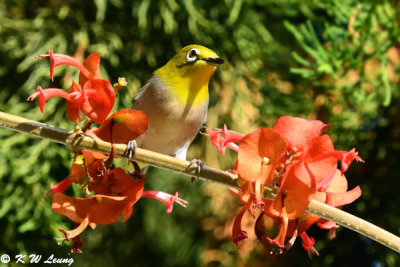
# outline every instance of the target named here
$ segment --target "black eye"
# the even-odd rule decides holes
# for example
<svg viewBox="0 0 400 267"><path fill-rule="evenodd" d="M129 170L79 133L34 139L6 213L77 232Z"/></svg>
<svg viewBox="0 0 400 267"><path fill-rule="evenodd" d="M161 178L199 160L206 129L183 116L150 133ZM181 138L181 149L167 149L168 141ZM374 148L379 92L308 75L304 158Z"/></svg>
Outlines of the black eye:
<svg viewBox="0 0 400 267"><path fill-rule="evenodd" d="M189 53L189 56L190 58L195 57L197 56L197 52L195 50L191 50Z"/></svg>
<svg viewBox="0 0 400 267"><path fill-rule="evenodd" d="M197 58L199 54L199 53L198 49L194 48L192 49L187 53L186 60L189 62L194 62Z"/></svg>

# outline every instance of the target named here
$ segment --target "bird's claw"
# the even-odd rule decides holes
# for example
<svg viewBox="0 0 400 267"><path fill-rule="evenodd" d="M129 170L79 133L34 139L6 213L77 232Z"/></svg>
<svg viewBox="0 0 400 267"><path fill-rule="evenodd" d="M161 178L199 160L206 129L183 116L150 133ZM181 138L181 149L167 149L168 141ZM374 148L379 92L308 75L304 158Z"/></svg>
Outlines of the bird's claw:
<svg viewBox="0 0 400 267"><path fill-rule="evenodd" d="M129 161L130 161L134 158L137 146L137 144L135 140L132 140L128 142L127 147L124 153L125 156L128 157Z"/></svg>
<svg viewBox="0 0 400 267"><path fill-rule="evenodd" d="M187 168L190 172L191 168L196 176L192 176L192 182L200 178L200 173L204 165L204 162L198 159L193 159L188 166Z"/></svg>

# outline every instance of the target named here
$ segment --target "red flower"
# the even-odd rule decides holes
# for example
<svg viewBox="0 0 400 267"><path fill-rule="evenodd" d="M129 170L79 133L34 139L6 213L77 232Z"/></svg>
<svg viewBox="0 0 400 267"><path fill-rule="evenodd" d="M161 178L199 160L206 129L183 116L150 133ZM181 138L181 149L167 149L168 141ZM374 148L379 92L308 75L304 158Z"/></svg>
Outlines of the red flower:
<svg viewBox="0 0 400 267"><path fill-rule="evenodd" d="M260 180L261 185L269 184L271 182L274 175L274 170L280 162L285 154L287 145L286 141L276 132L268 128L260 128L244 136L241 140L239 146L237 171L240 178L247 181L253 182Z"/></svg>
<svg viewBox="0 0 400 267"><path fill-rule="evenodd" d="M320 157L324 157L328 156L335 157L339 160L341 161L341 169L343 175L347 170L350 164L355 160L358 162L364 162L364 160L360 157L358 156L358 152L355 151L355 148L354 148L349 151L331 151L328 155L322 154L324 155L320 155Z"/></svg>
<svg viewBox="0 0 400 267"><path fill-rule="evenodd" d="M144 191L144 175L139 176L137 173L131 175L121 168L110 169L107 165L106 156L98 152L83 150L84 166L75 163L71 169L71 175L52 189L54 194L52 206L52 210L67 217L79 225L74 230L68 231L61 229L60 230L65 236L66 241L76 237L89 225L93 228L98 224L110 224L115 222L123 212L124 214L123 223L132 215L133 205L142 197L151 197L159 200L166 204L168 214L172 211L174 201L175 202L185 207L188 203L184 200L178 197L178 193L171 195L163 192L155 191ZM67 196L62 193L72 182L79 183L82 187L87 189L84 193L89 194L91 190L96 195L85 198L76 198ZM87 177L87 179L82 178Z"/></svg>
<svg viewBox="0 0 400 267"><path fill-rule="evenodd" d="M144 191L142 196L145 197L149 197L154 198L164 203L167 207L167 213L171 213L173 209L173 206L174 202L175 202L184 207L188 205L187 201L178 197L178 192L177 192L173 195L164 192L158 191Z"/></svg>
<svg viewBox="0 0 400 267"><path fill-rule="evenodd" d="M289 220L286 211L285 207L283 207L282 210L280 217L278 217L281 221L278 223L279 227L279 232L277 236L273 239L267 237L267 239L271 244L275 244L276 245L280 248L284 248L285 246L285 239L287 235L288 226L289 224Z"/></svg>
<svg viewBox="0 0 400 267"><path fill-rule="evenodd" d="M39 100L39 106L42 113L44 112L44 109L45 103L49 98L56 97L62 97L71 102L75 102L74 96L61 89L55 88L48 88L44 90L39 85L37 88L37 92L36 92L28 97L27 101L33 101L37 96Z"/></svg>
<svg viewBox="0 0 400 267"><path fill-rule="evenodd" d="M336 170L336 172L332 181L329 186L324 193L326 194L326 199L325 203L331 206L337 207L341 207L352 202L361 196L361 190L359 186L357 186L351 190L347 191L348 187L347 180L345 176L341 174L340 170Z"/></svg>
<svg viewBox="0 0 400 267"><path fill-rule="evenodd" d="M106 80L100 79L89 79L83 84L82 89L84 93L85 97L85 101L82 102L81 108L84 114L92 120L99 124L103 124L106 118L111 111L114 105L116 97L114 90L110 82Z"/></svg>
<svg viewBox="0 0 400 267"><path fill-rule="evenodd" d="M82 111L81 107L84 101L85 101L85 97L84 93L79 85L77 85L73 80L71 86L68 90L68 92L72 97L73 98L69 99L66 100L70 100L66 102L67 114L70 121L75 122L80 122L82 119L81 115Z"/></svg>
<svg viewBox="0 0 400 267"><path fill-rule="evenodd" d="M82 87L88 79L101 79L99 65L100 67L100 55L96 52L92 52L92 53L88 55L88 56L85 60L84 59L83 66L87 72L80 69L81 70L79 74L79 83Z"/></svg>
<svg viewBox="0 0 400 267"><path fill-rule="evenodd" d="M310 258L314 254L319 255L318 251L314 248L315 241L314 238L310 237L305 233L307 232L304 232L300 234L300 236L302 240L302 245L303 247L307 252Z"/></svg>
<svg viewBox="0 0 400 267"><path fill-rule="evenodd" d="M364 162L361 157L358 156L358 152L355 151L355 148L354 148L349 151L344 151L343 155L342 153L342 158L340 158L341 162L341 168L342 174L347 171L348 168L352 161L355 160L358 162Z"/></svg>
<svg viewBox="0 0 400 267"><path fill-rule="evenodd" d="M89 167L94 162L97 160L100 160L107 159L107 156L99 152L88 150L82 150L82 154L85 162Z"/></svg>
<svg viewBox="0 0 400 267"><path fill-rule="evenodd" d="M314 239L307 236L305 232L308 228L314 224L318 224L319 228L331 230L330 236L334 236L334 230L338 227L334 222L328 221L312 214L304 214L300 217L294 218L288 220L288 215L287 217L285 206L283 206L281 214L271 213L269 209L265 208L264 213L274 219L280 230L278 236L274 239L266 238L272 244L276 244L278 247L287 249L299 234L303 241L303 247L308 251L309 255L314 254L318 254L314 247ZM312 199L340 208L343 205L351 203L361 195L361 191L358 186L347 192L347 181L345 177L341 175L341 171L337 170L336 171L329 186L326 190L326 192L317 192L313 195ZM271 206L273 201L264 199L265 205L266 207ZM285 244L285 237L291 237L289 242Z"/></svg>
<svg viewBox="0 0 400 267"><path fill-rule="evenodd" d="M240 179L253 183L255 187L255 197L258 204L262 203L261 194L265 185L269 185L273 180L275 174L275 170L281 162L286 151L287 144L286 140L282 138L280 134L268 128L260 128L248 134L241 139L239 146L237 170Z"/></svg>
<svg viewBox="0 0 400 267"><path fill-rule="evenodd" d="M278 119L273 129L263 128L252 132L245 136L235 140L240 142L238 148L238 159L235 164L234 168L239 177L240 190L231 190L242 201L243 206L236 218L233 227L233 240L236 244L241 240L247 238L247 233L241 229L241 220L246 211L252 212L252 208L256 207L261 208L263 212L259 216L255 225L255 232L261 243L265 244L265 240L278 246L280 252L289 249L293 244L297 236L301 237L303 241L302 245L308 251L309 255L313 253L318 254L314 247L315 240L304 232L312 225L317 223L321 228L330 230L333 237L337 224L304 212L312 199L340 208L344 205L352 202L362 194L359 186L347 192L347 181L343 174L348 168L353 160L362 161L355 150L347 151L336 151L329 136L320 134L329 126L319 121L310 121L299 118L285 116ZM211 131L207 129L207 134L219 151L223 152L230 140L221 135L227 129ZM274 220L279 229L278 235L273 239L266 237L262 225L262 215L266 215ZM274 200L262 199L262 193L269 184L273 189L280 188ZM337 168L337 162L341 160L341 173ZM290 240L286 241L287 236Z"/></svg>
<svg viewBox="0 0 400 267"><path fill-rule="evenodd" d="M239 248L239 242L243 240L248 238L248 235L246 231L242 230L241 223L241 222L246 211L249 210L252 204L253 200L253 196L249 194L243 194L243 192L244 191L231 188L230 187L230 191L236 195L241 201L244 205L236 216L234 222L232 230L232 235L233 241Z"/></svg>
<svg viewBox="0 0 400 267"><path fill-rule="evenodd" d="M205 127L204 128L206 129L206 133L201 133L202 135L210 137L212 144L219 150L217 151L221 152L224 156L226 147L228 147L237 152L238 151L238 147L235 143L240 141L243 137L243 134L233 131L227 129L226 125L224 125L224 129L216 129L210 130L209 128Z"/></svg>
<svg viewBox="0 0 400 267"><path fill-rule="evenodd" d="M336 168L337 163L337 159L332 157L320 158L317 160L313 159L323 153L328 152L334 149L330 138L326 135L314 138L308 141L302 148L301 155L294 157L293 162L297 161L297 163L293 163L289 166L283 179L277 196L270 207L269 205L270 212L278 216L281 212L283 206L285 206L289 218L292 219L297 218L301 216L311 200L313 195L317 190L317 186L328 178L333 176L333 172Z"/></svg>
<svg viewBox="0 0 400 267"><path fill-rule="evenodd" d="M126 197L101 195L96 195L86 198L71 197L61 193L56 193L53 198L52 203L52 207L53 211L67 217L73 221L80 224L77 228L71 231L67 231L60 229L65 235L67 240L69 240L77 236L84 231L85 228L89 225L93 228L95 228L97 224L113 224L119 217L128 203L130 198Z"/></svg>
<svg viewBox="0 0 400 267"><path fill-rule="evenodd" d="M251 202L250 202L243 206L240 211L235 218L232 230L232 238L234 243L239 247L239 242L243 240L248 238L248 235L246 231L242 230L241 223L243 216L248 209L250 208Z"/></svg>
<svg viewBox="0 0 400 267"><path fill-rule="evenodd" d="M313 138L321 135L329 126L318 120L307 120L302 118L286 116L281 116L276 122L273 129L285 137L292 147L299 148L303 146L305 142Z"/></svg>
<svg viewBox="0 0 400 267"><path fill-rule="evenodd" d="M274 128L286 137L296 152L289 165L283 179L277 196L268 208L271 213L277 216L281 213L283 205L285 206L289 218L293 219L301 216L317 190L321 191L328 186L334 176L338 160L345 161L346 169L353 159L359 158L355 151L335 151L330 137L326 135L319 136L327 126L321 122L317 121L308 121L299 118L285 117L281 117L277 122ZM293 126L296 126L296 135L288 131L293 130Z"/></svg>
<svg viewBox="0 0 400 267"><path fill-rule="evenodd" d="M97 70L98 68L98 64L100 63L100 57L97 52L94 52L87 57L91 61L85 64L87 65L85 66L80 63L75 59L69 56L61 54L54 54L52 50L50 49L47 54L42 55L38 56L42 59L46 57L50 57L51 62L50 69L50 75L52 82L54 79L54 68L60 65L69 65L74 67L80 70L80 75L82 74L84 76L89 79L91 78L95 78L95 74L98 74ZM94 62L98 62L97 67L97 69Z"/></svg>
<svg viewBox="0 0 400 267"><path fill-rule="evenodd" d="M128 188L122 191L119 195L123 196L127 196L129 199L129 201L125 208L123 212L124 212L123 222L127 221L130 217L132 215L133 209L134 204L143 196L144 184L144 174L140 179L136 181Z"/></svg>
<svg viewBox="0 0 400 267"><path fill-rule="evenodd" d="M71 247L71 253L73 253L82 254L82 250L80 248L82 247L83 243L80 237L78 236L77 236L73 238L73 243Z"/></svg>
<svg viewBox="0 0 400 267"><path fill-rule="evenodd" d="M130 141L135 139L146 131L148 126L148 121L146 116L144 112L135 110L128 109L124 109L116 112L109 117L100 128L94 130L94 134L103 140L109 142L115 143L126 144Z"/></svg>
<svg viewBox="0 0 400 267"><path fill-rule="evenodd" d="M70 65L80 70L79 79L79 85L73 82L67 93L63 89L54 88L50 88L43 90L39 85L37 88L37 92L28 97L28 101L33 101L37 96L39 99L39 106L42 113L47 99L58 96L67 99L67 110L69 119L74 122L78 122L82 120L80 115L82 112L89 118L97 123L102 124L112 109L115 101L115 92L110 82L106 80L100 79L99 66L100 58L97 52L90 54L85 60L83 65L81 64L73 58L65 55L53 54L52 50L49 50L49 54L40 56L41 58L49 56L51 60L50 73L51 79L53 80L54 67L61 65Z"/></svg>

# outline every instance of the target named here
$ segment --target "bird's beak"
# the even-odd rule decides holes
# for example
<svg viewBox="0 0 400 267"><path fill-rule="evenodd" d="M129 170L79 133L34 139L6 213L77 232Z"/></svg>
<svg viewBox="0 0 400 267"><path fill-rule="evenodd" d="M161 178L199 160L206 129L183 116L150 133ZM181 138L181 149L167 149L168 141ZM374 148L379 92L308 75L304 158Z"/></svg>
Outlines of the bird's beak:
<svg viewBox="0 0 400 267"><path fill-rule="evenodd" d="M203 58L204 61L210 64L216 65L223 64L224 62L224 60L220 58Z"/></svg>

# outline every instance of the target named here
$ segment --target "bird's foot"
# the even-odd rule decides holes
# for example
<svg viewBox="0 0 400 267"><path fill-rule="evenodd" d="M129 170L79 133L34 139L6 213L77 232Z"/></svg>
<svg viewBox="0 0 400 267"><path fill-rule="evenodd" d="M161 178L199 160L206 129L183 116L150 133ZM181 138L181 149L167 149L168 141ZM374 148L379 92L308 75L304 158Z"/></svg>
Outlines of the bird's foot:
<svg viewBox="0 0 400 267"><path fill-rule="evenodd" d="M192 180L191 181L193 182L198 179L200 178L200 174L202 169L204 165L204 162L198 159L193 159L190 163L187 168L187 170L192 172L196 175L191 177Z"/></svg>
<svg viewBox="0 0 400 267"><path fill-rule="evenodd" d="M137 144L135 140L132 140L128 142L127 147L124 153L125 156L128 157L129 162L130 161L134 158L136 149L137 148Z"/></svg>

